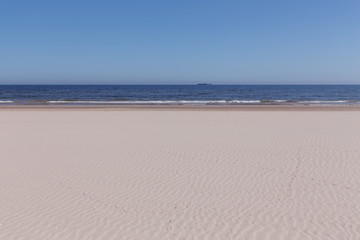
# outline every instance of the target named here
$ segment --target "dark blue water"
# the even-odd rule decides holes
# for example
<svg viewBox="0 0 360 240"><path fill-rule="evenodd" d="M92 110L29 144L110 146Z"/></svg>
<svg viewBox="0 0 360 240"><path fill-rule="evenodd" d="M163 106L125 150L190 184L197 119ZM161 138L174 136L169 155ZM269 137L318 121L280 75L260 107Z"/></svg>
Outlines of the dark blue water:
<svg viewBox="0 0 360 240"><path fill-rule="evenodd" d="M0 85L0 104L360 104L360 85Z"/></svg>

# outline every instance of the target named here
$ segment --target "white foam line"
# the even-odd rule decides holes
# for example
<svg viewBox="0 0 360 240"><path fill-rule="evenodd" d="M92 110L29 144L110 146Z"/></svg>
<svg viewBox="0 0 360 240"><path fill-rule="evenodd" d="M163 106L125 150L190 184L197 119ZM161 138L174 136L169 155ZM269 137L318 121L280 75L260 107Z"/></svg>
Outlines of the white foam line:
<svg viewBox="0 0 360 240"><path fill-rule="evenodd" d="M55 100L45 101L42 103L53 104L113 104L120 104L127 105L125 104L133 105L139 104L150 105L201 105L212 104L216 105L216 104L220 105L243 104L266 104L277 103L308 104L359 104L359 101L344 100L326 101L328 100L320 101L314 100L304 101L278 100L234 100L174 100L151 100L145 101L147 100L131 101L126 100L118 101L97 101L91 100L87 101L81 100ZM15 103L15 101L9 100L0 100L0 104L8 104Z"/></svg>
<svg viewBox="0 0 360 240"><path fill-rule="evenodd" d="M242 103L246 104L257 103L261 103L261 101L259 100L232 100L228 101L224 100L184 100L174 101L170 100L166 101L117 101L70 101L58 100L56 101L46 101L46 103L53 104L106 104L235 104Z"/></svg>

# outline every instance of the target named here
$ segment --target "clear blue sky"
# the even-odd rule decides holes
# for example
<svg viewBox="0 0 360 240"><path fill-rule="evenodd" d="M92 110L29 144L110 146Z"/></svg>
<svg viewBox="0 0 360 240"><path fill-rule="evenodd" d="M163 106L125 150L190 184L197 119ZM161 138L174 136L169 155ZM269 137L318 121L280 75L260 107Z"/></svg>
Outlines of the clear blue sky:
<svg viewBox="0 0 360 240"><path fill-rule="evenodd" d="M27 84L86 83L105 84L195 83L200 82L223 83L360 83L360 0L354 0L249 0L245 1L209 0L130 0L126 1L32 0L1 0L0 5L0 84Z"/></svg>

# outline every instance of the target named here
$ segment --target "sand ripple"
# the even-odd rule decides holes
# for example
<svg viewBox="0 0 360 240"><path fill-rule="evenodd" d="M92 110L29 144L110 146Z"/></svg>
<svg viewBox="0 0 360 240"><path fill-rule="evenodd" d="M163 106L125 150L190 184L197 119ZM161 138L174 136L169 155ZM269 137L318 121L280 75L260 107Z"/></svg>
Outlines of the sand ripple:
<svg viewBox="0 0 360 240"><path fill-rule="evenodd" d="M262 239L286 240L293 239L360 239L360 124L360 112L249 112L123 111L92 111L0 111L0 168L0 239L52 240L105 239L180 239Z"/></svg>

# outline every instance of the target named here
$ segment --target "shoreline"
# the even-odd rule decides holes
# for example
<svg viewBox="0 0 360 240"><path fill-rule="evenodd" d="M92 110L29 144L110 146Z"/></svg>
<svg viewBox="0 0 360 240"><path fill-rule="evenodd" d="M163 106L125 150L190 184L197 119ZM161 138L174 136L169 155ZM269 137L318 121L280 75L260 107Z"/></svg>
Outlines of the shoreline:
<svg viewBox="0 0 360 240"><path fill-rule="evenodd" d="M0 111L15 110L63 110L95 110L118 111L126 111L130 110L139 111L178 111L176 110L185 111L360 111L360 105L0 105Z"/></svg>

